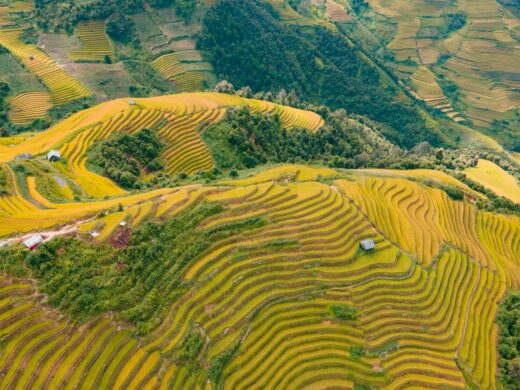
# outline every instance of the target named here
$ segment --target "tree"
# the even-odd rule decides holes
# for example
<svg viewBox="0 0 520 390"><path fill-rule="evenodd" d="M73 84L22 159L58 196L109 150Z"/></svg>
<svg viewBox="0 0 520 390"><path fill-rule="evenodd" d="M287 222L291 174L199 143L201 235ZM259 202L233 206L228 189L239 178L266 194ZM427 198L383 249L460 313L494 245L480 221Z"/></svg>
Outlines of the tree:
<svg viewBox="0 0 520 390"><path fill-rule="evenodd" d="M118 41L127 43L131 41L133 37L135 30L135 24L132 18L120 13L112 15L107 25L107 33L114 39Z"/></svg>
<svg viewBox="0 0 520 390"><path fill-rule="evenodd" d="M238 90L236 94L241 97L250 98L252 98L253 97L253 93L250 87L249 86L245 86Z"/></svg>
<svg viewBox="0 0 520 390"><path fill-rule="evenodd" d="M235 92L235 90L233 84L232 84L226 80L223 80L221 81L215 85L214 90L216 92L230 94L234 94Z"/></svg>

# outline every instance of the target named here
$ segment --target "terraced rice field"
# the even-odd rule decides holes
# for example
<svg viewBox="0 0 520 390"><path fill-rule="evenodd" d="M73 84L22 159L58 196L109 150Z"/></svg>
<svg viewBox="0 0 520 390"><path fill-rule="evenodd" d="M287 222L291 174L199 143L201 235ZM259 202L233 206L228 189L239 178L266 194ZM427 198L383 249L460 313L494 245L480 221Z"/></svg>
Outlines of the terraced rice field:
<svg viewBox="0 0 520 390"><path fill-rule="evenodd" d="M203 90L207 79L207 73L197 70L192 70L186 69L186 66L182 63L182 59L175 53L169 53L161 56L152 62L152 64L166 79L173 81L177 89L181 92L190 92Z"/></svg>
<svg viewBox="0 0 520 390"><path fill-rule="evenodd" d="M188 388L201 389L218 388L208 381L204 370L190 370L178 362L178 348L189 331L201 332L205 345L197 358L204 368L228 352L230 357L220 376L222 388L352 388L355 384L383 388L467 388L461 369L481 388L495 388L496 346L497 329L493 322L498 303L507 289L520 287L520 219L476 211L471 205L450 200L443 192L400 178L357 177L351 181L340 179L331 184L316 182L318 176L338 176L336 171L291 165L278 167L247 179L212 187L188 187L125 198L125 212L133 215L135 204L151 213L179 212L202 200L223 204L225 211L202 222L200 230L261 216L266 224L219 240L185 270L182 277L189 287L187 293L175 303L165 321L149 335L138 340L106 315L79 327L49 311L39 300L31 281L4 278L0 283L0 335L5 335L0 363L1 385L19 388ZM343 303L357 309L357 321L340 321L330 315L330 306ZM376 250L366 253L358 249L359 240L371 237L376 243ZM50 215L52 210L38 210L34 218ZM358 345L365 349L356 357L353 352Z"/></svg>
<svg viewBox="0 0 520 390"><path fill-rule="evenodd" d="M83 97L91 95L91 92L79 81L66 72L47 55L35 45L22 43L19 38L22 31L21 29L8 29L6 30L0 30L0 45L4 47L8 50L16 57L32 72L42 81L49 90L51 95L53 104L58 105Z"/></svg>
<svg viewBox="0 0 520 390"><path fill-rule="evenodd" d="M13 26L15 23L13 16L21 12L29 12L33 10L34 6L32 1L8 1L10 2L0 4L0 28Z"/></svg>
<svg viewBox="0 0 520 390"><path fill-rule="evenodd" d="M370 5L373 10L389 18L398 25L397 37L387 46L395 53L398 66L398 72L403 80L412 78L412 90L430 105L442 111L457 121L462 120L464 116L472 120L476 125L486 127L492 124L493 119L504 119L508 112L518 107L520 103L517 82L509 71L520 67L520 50L514 36L514 28L518 23L518 18L510 13L495 0L460 1L455 5L447 1L432 2L425 0L406 1L402 0L369 0ZM467 18L466 25L458 31L442 35L442 29L445 24L443 13L464 13ZM462 111L462 116L451 106L452 102L439 90L438 78L453 81L460 91L457 108ZM426 74L425 68L434 73L435 77ZM439 64L440 57L444 55L444 60Z"/></svg>
<svg viewBox="0 0 520 390"><path fill-rule="evenodd" d="M9 120L16 125L26 125L37 119L45 117L47 113L52 107L52 98L47 92L26 92L16 96L10 100L10 110L8 114Z"/></svg>
<svg viewBox="0 0 520 390"><path fill-rule="evenodd" d="M89 21L77 23L76 34L82 42L83 46L82 49L70 51L69 54L70 58L76 61L86 61L103 62L107 56L112 60L114 60L113 48L110 40L106 33L106 20L99 20L97 21Z"/></svg>
<svg viewBox="0 0 520 390"><path fill-rule="evenodd" d="M502 196L511 200L516 203L520 203L520 186L517 179L506 171L504 170L496 164L490 161L481 159L475 168L467 168L464 172L469 178L490 189L498 195Z"/></svg>
<svg viewBox="0 0 520 390"><path fill-rule="evenodd" d="M246 105L255 111L278 113L287 129L304 127L314 131L323 125L322 117L314 113L256 100L250 100L228 95L212 93L195 93L174 95L159 98L137 99L135 105L128 105L128 101L121 99L106 103L77 113L45 132L36 135L12 147L0 145L0 160L7 161L14 159L17 154L24 153L41 154L53 149L59 149L62 156L66 158L66 165L60 165L62 172L79 185L87 196L98 198L121 195L125 192L109 180L88 170L86 166L86 150L98 139L102 139L117 131L124 131L134 133L146 128L158 128L158 133L166 146L161 157L166 163L166 171L170 173L181 172L189 174L214 167L213 160L199 133L207 126L220 120L226 112L227 108Z"/></svg>

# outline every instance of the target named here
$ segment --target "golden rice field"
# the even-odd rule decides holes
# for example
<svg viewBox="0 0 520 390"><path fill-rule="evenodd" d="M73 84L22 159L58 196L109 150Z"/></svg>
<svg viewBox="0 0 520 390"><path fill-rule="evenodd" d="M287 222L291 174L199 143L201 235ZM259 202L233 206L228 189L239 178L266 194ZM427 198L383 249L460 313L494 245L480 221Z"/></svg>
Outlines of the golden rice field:
<svg viewBox="0 0 520 390"><path fill-rule="evenodd" d="M100 62L104 61L107 55L112 60L114 60L113 48L110 40L106 32L106 20L96 20L94 21L87 21L78 23L76 30L76 34L82 42L82 48L78 50L73 50L69 52L70 58L76 61L95 61Z"/></svg>
<svg viewBox="0 0 520 390"><path fill-rule="evenodd" d="M469 178L490 189L498 195L502 196L511 200L516 203L520 203L520 185L517 179L499 166L491 161L480 159L477 166L473 168L467 168L464 172Z"/></svg>
<svg viewBox="0 0 520 390"><path fill-rule="evenodd" d="M204 83L207 79L207 76L204 72L195 70L187 70L179 57L176 53L169 53L161 56L154 60L152 64L156 70L160 72L166 79L173 81L175 85L180 92L189 92L204 90Z"/></svg>
<svg viewBox="0 0 520 390"><path fill-rule="evenodd" d="M79 219L81 214L123 203L124 209L87 225L84 232L96 226L114 230L121 218L131 221L175 214L202 201L220 203L225 211L202 222L201 230L261 215L267 224L221 239L187 267L183 275L189 291L175 303L163 323L145 338L135 338L130 331L107 315L78 326L49 309L41 300L34 282L2 276L0 283L0 334L3 338L0 360L0 388L163 389L218 389L201 370L190 370L178 362L179 345L193 329L204 335L204 345L197 359L203 367L209 367L218 356L234 351L222 370L220 388L231 389L318 389L335 388L348 389L361 385L387 389L410 388L466 389L468 378L481 388L496 388L495 378L497 329L493 322L497 306L507 289L520 287L520 219L477 211L470 204L452 201L444 192L401 178L356 175L352 180L316 181L321 177L338 177L341 173L327 169L288 165L271 169L245 180L229 181L212 187L196 186L161 190L99 202L52 205L32 194L47 209L38 209L17 195L0 204L1 210L11 217L0 217L0 228L20 223L37 225L56 218ZM329 307L335 304L347 304L358 309L358 320L344 322L329 316ZM376 250L366 253L358 249L359 240L371 237L376 243ZM361 345L365 350L356 358L352 351Z"/></svg>
<svg viewBox="0 0 520 390"><path fill-rule="evenodd" d="M53 104L61 104L83 97L91 95L91 92L79 81L66 72L46 54L35 45L22 43L19 38L23 30L19 29L9 29L7 30L0 30L0 45L4 47L8 50L16 57L32 72L42 81L49 90L51 95Z"/></svg>
<svg viewBox="0 0 520 390"><path fill-rule="evenodd" d="M170 173L181 172L189 174L213 168L213 161L208 149L198 133L207 126L221 119L229 107L247 106L256 111L278 113L285 128L303 127L313 131L321 127L323 123L322 117L314 113L278 105L273 103L214 93L193 93L172 95L158 98L136 99L136 105L129 105L128 100L120 99L105 103L73 115L45 132L37 134L12 146L0 145L0 161L14 160L15 156L22 153L41 154L53 149L58 149L66 160L66 164L58 164L63 173L80 186L87 196L98 198L120 195L125 192L108 179L89 171L86 166L86 150L98 139L102 139L117 131L124 131L134 133L146 128L159 128L158 133L166 145L161 157L166 163L166 171Z"/></svg>
<svg viewBox="0 0 520 390"><path fill-rule="evenodd" d="M10 110L8 114L10 122L16 125L26 125L37 119L45 117L47 113L52 107L52 97L46 92L26 92L16 96L10 100Z"/></svg>

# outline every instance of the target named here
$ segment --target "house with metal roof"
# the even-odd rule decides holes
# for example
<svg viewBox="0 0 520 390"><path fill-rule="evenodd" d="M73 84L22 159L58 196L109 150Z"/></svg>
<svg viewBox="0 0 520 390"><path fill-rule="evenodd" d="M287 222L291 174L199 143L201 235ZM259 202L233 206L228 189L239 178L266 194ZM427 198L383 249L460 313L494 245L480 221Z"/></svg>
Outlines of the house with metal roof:
<svg viewBox="0 0 520 390"><path fill-rule="evenodd" d="M24 241L23 240L23 245L27 247L28 249L32 251L39 247L43 240L42 236L38 235L34 235Z"/></svg>
<svg viewBox="0 0 520 390"><path fill-rule="evenodd" d="M374 249L375 248L375 244L373 240L371 239L365 239L360 242L360 244L361 248L366 251L369 251Z"/></svg>
<svg viewBox="0 0 520 390"><path fill-rule="evenodd" d="M19 160L30 159L32 158L32 154L28 153L22 153L17 155L16 155L15 159L18 161Z"/></svg>
<svg viewBox="0 0 520 390"><path fill-rule="evenodd" d="M55 162L60 160L61 158L61 156L59 152L55 150L52 150L47 153L47 159L51 162Z"/></svg>

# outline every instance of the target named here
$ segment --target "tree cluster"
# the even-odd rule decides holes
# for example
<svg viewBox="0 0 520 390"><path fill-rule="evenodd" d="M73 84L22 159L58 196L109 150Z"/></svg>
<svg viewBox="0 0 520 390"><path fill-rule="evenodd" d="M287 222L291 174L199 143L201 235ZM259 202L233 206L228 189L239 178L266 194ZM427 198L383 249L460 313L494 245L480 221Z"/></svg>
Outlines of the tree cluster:
<svg viewBox="0 0 520 390"><path fill-rule="evenodd" d="M44 30L57 31L65 31L72 32L77 22L82 20L105 19L114 14L123 15L128 15L136 13L143 9L143 0L96 0L88 2L69 0L35 0L35 18L38 25Z"/></svg>
<svg viewBox="0 0 520 390"><path fill-rule="evenodd" d="M143 171L150 172L154 172L160 170L163 166L158 157L163 147L162 143L155 132L150 129L145 129L134 135L126 133L115 133L106 139L96 141L88 151L87 158L87 162L96 169L116 182L125 189L136 189L141 188L140 178Z"/></svg>
<svg viewBox="0 0 520 390"><path fill-rule="evenodd" d="M208 145L219 168L226 169L238 169L249 168L266 163L291 162L323 162L338 167L351 167L355 164L352 158L362 152L363 141L360 134L349 130L340 120L332 116L328 120L327 125L313 133L305 129L298 128L288 131L282 127L280 117L276 115L252 113L246 107L228 111L226 119L204 131L203 137Z"/></svg>
<svg viewBox="0 0 520 390"><path fill-rule="evenodd" d="M498 379L505 389L520 390L520 293L515 292L509 294L500 306L497 318L497 322L500 330L500 334L498 348L499 355L498 364Z"/></svg>
<svg viewBox="0 0 520 390"><path fill-rule="evenodd" d="M459 13L448 13L443 15L446 28L446 32L449 33L456 31L460 29L465 25L467 18L465 14Z"/></svg>
<svg viewBox="0 0 520 390"><path fill-rule="evenodd" d="M77 22L82 20L103 19L111 17L111 21L116 21L111 25L112 32L119 32L119 35L114 35L116 38L121 35L123 30L130 31L130 29L124 27L122 21L129 21L128 16L144 10L145 0L95 0L86 2L75 0L35 0L35 15L37 24L44 30L59 31L67 31L72 32ZM159 8L169 6L173 6L180 17L186 19L190 19L196 8L197 0L152 0L148 2L154 7Z"/></svg>
<svg viewBox="0 0 520 390"><path fill-rule="evenodd" d="M9 195L10 193L10 183L9 178L6 167L4 165L0 165L0 196Z"/></svg>
<svg viewBox="0 0 520 390"><path fill-rule="evenodd" d="M173 303L186 292L188 286L181 276L183 270L212 244L222 239L232 237L243 231L263 226L265 222L259 217L204 230L198 228L201 222L223 211L221 205L204 203L162 223L147 223L139 225L133 232L128 247L114 248L108 245L90 244L73 238L59 237L42 245L36 252L15 249L3 250L0 259L0 269L17 270L16 264L25 264L49 299L49 303L79 320L87 320L108 311L116 312L118 319L135 324L137 334L147 334L161 323ZM191 360L193 348L186 346L186 352L180 356Z"/></svg>
<svg viewBox="0 0 520 390"><path fill-rule="evenodd" d="M9 85L3 82L0 82L0 130L3 130L4 127L8 122L7 114L9 107L8 99L7 98L9 94L10 90L10 89Z"/></svg>
<svg viewBox="0 0 520 390"><path fill-rule="evenodd" d="M150 0L149 2L152 7L159 8L170 7L174 7L177 15L181 18L185 20L190 20L192 17L197 7L198 0Z"/></svg>
<svg viewBox="0 0 520 390"><path fill-rule="evenodd" d="M358 310L355 308L345 304L334 304L329 307L329 311L336 320L345 321L356 321L358 318Z"/></svg>

